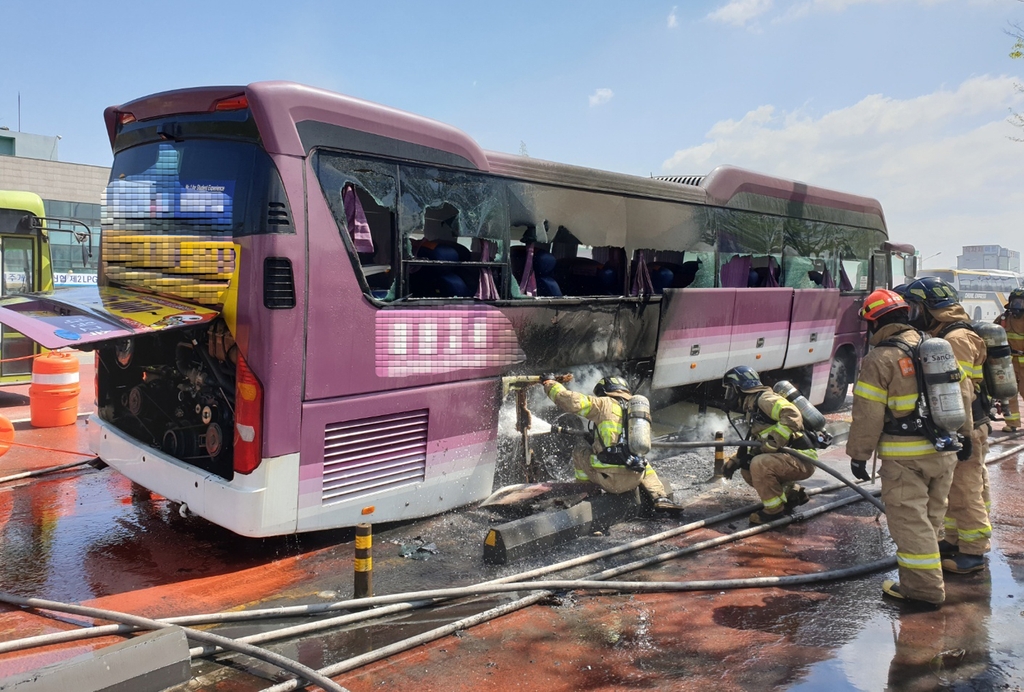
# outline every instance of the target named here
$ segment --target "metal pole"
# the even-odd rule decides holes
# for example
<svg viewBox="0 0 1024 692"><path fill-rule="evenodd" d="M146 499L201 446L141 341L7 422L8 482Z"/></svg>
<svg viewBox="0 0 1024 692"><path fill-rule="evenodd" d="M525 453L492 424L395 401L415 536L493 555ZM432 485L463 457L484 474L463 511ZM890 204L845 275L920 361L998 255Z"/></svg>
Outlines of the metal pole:
<svg viewBox="0 0 1024 692"><path fill-rule="evenodd" d="M724 466L724 445L722 444L724 441L724 432L718 430L715 434L715 440L716 444L714 454L714 469L713 480L723 478Z"/></svg>
<svg viewBox="0 0 1024 692"><path fill-rule="evenodd" d="M372 526L368 523L361 523L356 526L355 543L355 555L354 566L355 570L354 583L354 598L360 598L373 597L372 574Z"/></svg>

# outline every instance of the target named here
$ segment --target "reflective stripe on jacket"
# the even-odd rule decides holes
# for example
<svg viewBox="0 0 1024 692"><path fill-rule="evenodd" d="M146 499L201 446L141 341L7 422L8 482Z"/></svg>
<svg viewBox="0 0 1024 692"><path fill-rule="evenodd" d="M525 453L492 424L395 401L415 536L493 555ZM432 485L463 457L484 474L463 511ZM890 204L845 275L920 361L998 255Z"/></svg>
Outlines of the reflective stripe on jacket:
<svg viewBox="0 0 1024 692"><path fill-rule="evenodd" d="M556 381L546 388L547 396L563 411L576 414L586 418L594 423L597 432L592 448L595 454L620 442L623 433L624 403L614 397L592 397L569 390ZM597 468L605 466L592 455L590 459L590 464Z"/></svg>

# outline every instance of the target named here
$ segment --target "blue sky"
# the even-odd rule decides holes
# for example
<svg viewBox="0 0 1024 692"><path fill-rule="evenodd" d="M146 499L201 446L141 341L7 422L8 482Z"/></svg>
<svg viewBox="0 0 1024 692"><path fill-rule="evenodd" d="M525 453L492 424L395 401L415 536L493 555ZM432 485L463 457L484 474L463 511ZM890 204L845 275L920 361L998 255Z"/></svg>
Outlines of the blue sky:
<svg viewBox="0 0 1024 692"><path fill-rule="evenodd" d="M1024 251L1024 187L1016 183L1024 156L1024 132L1006 123L1011 110L1024 111L1024 95L1016 88L1024 62L1009 60L1011 23L1024 23L1024 3L1013 0L733 0L624 3L599 0L498 3L462 1L289 2L135 2L127 4L6 0L0 8L4 30L0 57L0 126L18 127L18 96L21 92L21 130L38 134L61 134L60 160L105 165L111 160L102 119L102 108L154 92L188 86L286 79L334 90L435 118L463 129L485 148L640 175L705 172L725 163L878 198L886 211L891 237L918 245L931 268L953 263L962 244L993 243Z"/></svg>

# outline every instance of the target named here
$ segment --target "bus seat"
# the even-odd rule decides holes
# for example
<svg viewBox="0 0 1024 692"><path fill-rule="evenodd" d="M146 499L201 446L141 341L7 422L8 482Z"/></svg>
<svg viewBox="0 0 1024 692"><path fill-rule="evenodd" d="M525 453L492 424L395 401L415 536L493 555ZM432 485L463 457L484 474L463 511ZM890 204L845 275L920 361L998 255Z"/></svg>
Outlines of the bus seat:
<svg viewBox="0 0 1024 692"><path fill-rule="evenodd" d="M654 293L661 294L665 288L671 288L673 285L675 274L669 267L664 265L656 266L656 262L648 265L650 275Z"/></svg>
<svg viewBox="0 0 1024 692"><path fill-rule="evenodd" d="M457 264L462 261L463 256L469 257L469 250L458 244L439 241L430 245L425 243L417 250L417 255L425 259L453 263L453 267L433 266L421 266L415 274L410 274L410 282L413 295L424 297L471 297L476 289L470 287L457 270Z"/></svg>
<svg viewBox="0 0 1024 692"><path fill-rule="evenodd" d="M533 263L537 284L537 292L539 296L558 297L562 297L563 294L557 282L552 276L557 262L555 257L549 252L545 250L537 250L534 255Z"/></svg>
<svg viewBox="0 0 1024 692"><path fill-rule="evenodd" d="M580 257L571 257L557 260L553 276L561 288L563 295L570 296L609 295L615 293L621 293L621 289L616 287L617 272L613 269L592 258Z"/></svg>

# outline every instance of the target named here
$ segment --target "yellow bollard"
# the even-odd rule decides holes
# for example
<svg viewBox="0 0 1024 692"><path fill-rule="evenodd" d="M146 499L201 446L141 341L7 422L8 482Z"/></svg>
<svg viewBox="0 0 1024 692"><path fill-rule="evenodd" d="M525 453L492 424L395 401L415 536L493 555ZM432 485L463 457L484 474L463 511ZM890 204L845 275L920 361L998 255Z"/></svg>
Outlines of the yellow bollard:
<svg viewBox="0 0 1024 692"><path fill-rule="evenodd" d="M723 478L724 460L724 446L718 443L724 442L724 434L721 430L715 433L715 441L716 443L714 455L714 473L713 478Z"/></svg>
<svg viewBox="0 0 1024 692"><path fill-rule="evenodd" d="M372 576L372 528L370 523L361 523L356 526L355 543L355 556L354 565L355 569L354 584L354 598L373 597Z"/></svg>

